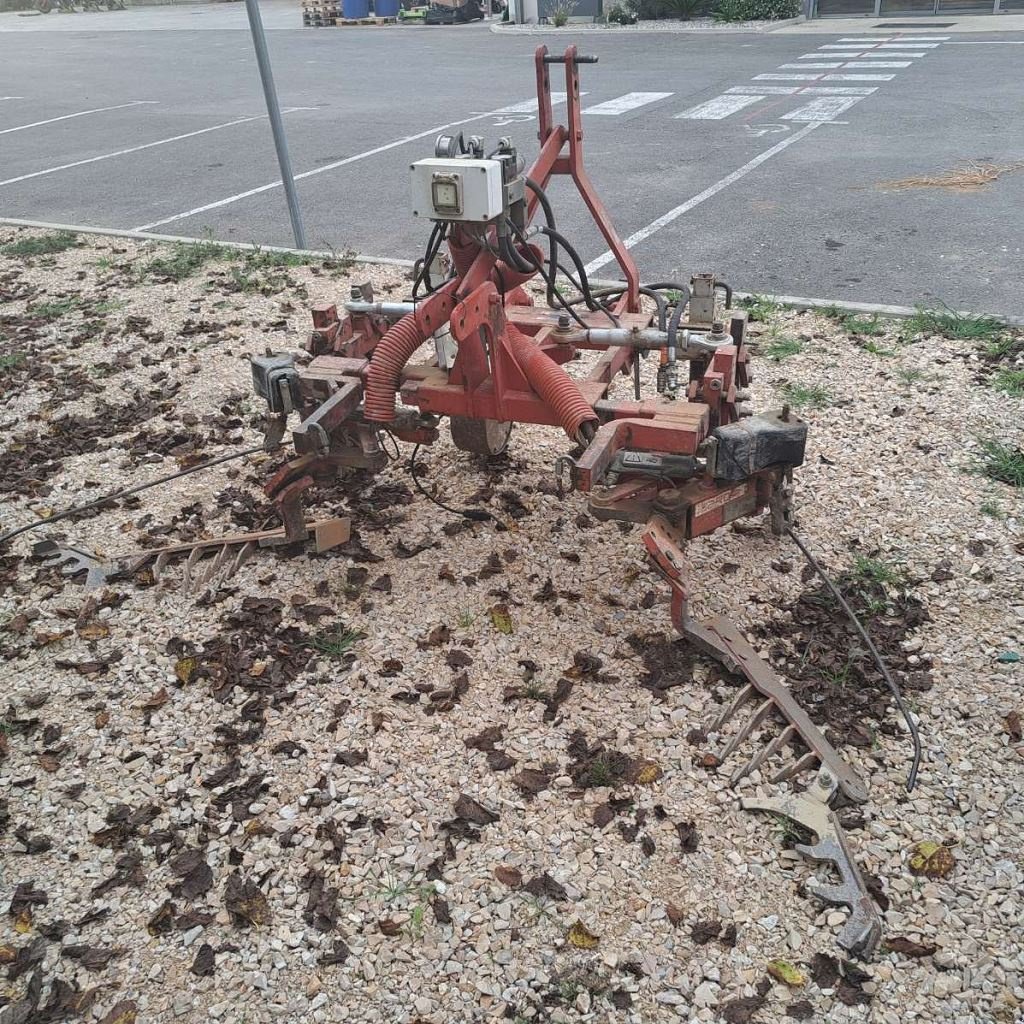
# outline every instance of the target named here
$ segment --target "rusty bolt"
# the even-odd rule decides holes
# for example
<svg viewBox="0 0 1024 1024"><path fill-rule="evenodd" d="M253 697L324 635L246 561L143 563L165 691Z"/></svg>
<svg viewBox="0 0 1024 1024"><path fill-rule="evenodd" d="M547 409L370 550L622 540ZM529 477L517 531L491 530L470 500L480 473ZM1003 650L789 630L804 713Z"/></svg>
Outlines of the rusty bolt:
<svg viewBox="0 0 1024 1024"><path fill-rule="evenodd" d="M790 416L790 408L789 404L784 404L781 415L781 420L784 422L789 422Z"/></svg>
<svg viewBox="0 0 1024 1024"><path fill-rule="evenodd" d="M712 322L712 333L717 334L721 334L725 332L725 326L723 321L717 320Z"/></svg>
<svg viewBox="0 0 1024 1024"><path fill-rule="evenodd" d="M715 379L710 382L710 386L712 390L716 391L720 391L722 387L722 381Z"/></svg>
<svg viewBox="0 0 1024 1024"><path fill-rule="evenodd" d="M568 330L570 327L570 316L566 313L559 314L557 325L559 330Z"/></svg>
<svg viewBox="0 0 1024 1024"><path fill-rule="evenodd" d="M362 298L362 293L360 287L357 285L352 285L350 291L350 299L353 301L360 301Z"/></svg>

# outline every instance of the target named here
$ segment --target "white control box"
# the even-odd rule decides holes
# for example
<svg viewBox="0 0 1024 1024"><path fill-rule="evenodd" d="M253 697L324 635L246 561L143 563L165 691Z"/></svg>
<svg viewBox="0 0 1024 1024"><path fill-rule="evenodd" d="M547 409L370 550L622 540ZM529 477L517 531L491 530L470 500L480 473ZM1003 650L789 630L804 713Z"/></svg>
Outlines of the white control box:
<svg viewBox="0 0 1024 1024"><path fill-rule="evenodd" d="M411 165L412 209L414 216L435 220L478 222L492 221L504 211L501 161L496 160L465 158L434 158L419 161Z"/></svg>

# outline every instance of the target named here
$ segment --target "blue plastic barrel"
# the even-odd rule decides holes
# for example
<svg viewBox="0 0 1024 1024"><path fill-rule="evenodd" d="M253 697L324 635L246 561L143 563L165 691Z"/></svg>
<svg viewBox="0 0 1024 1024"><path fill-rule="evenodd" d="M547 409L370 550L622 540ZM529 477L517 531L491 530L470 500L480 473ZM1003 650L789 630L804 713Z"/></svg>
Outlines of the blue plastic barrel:
<svg viewBox="0 0 1024 1024"><path fill-rule="evenodd" d="M343 18L348 19L360 19L368 17L369 13L369 0L342 0L342 8Z"/></svg>
<svg viewBox="0 0 1024 1024"><path fill-rule="evenodd" d="M394 18L398 16L400 5L400 0L374 0L374 12L376 17L383 18Z"/></svg>

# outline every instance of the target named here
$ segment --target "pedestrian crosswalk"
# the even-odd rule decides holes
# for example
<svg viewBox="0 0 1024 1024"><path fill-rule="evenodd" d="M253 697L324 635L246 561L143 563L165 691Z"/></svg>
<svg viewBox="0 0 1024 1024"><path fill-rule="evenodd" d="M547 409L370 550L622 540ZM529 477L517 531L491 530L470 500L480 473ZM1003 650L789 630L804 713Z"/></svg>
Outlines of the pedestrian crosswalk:
<svg viewBox="0 0 1024 1024"><path fill-rule="evenodd" d="M770 118L783 122L833 121L865 98L877 92L882 85L896 80L898 73L910 69L949 40L949 36L908 37L888 36L884 37L845 37L820 45L817 50L790 58L774 70L753 75L748 84L728 87L720 94L679 111L671 102L675 94L667 91L632 91L593 103L581 112L589 118L618 117L640 111L645 115L655 113L681 120L720 121L740 114L745 122L761 118L758 106L771 106ZM502 123L524 119L537 111L536 99L501 109ZM565 93L552 93L554 103L565 102ZM779 111L780 103L790 108Z"/></svg>

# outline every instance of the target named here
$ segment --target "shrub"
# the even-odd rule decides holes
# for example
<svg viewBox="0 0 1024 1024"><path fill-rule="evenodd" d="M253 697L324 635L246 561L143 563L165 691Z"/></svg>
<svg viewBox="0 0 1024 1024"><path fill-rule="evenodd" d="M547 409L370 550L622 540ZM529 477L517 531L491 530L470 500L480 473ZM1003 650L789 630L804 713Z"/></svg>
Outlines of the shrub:
<svg viewBox="0 0 1024 1024"><path fill-rule="evenodd" d="M577 5L577 0L556 0L552 5L550 18L555 27L564 27L568 22L570 17Z"/></svg>
<svg viewBox="0 0 1024 1024"><path fill-rule="evenodd" d="M622 5L615 5L607 12L607 20L609 23L622 25L632 25L636 23L638 19L637 13Z"/></svg>
<svg viewBox="0 0 1024 1024"><path fill-rule="evenodd" d="M725 22L738 22L760 20L777 20L797 17L801 12L800 0L718 0L712 13L715 20Z"/></svg>
<svg viewBox="0 0 1024 1024"><path fill-rule="evenodd" d="M665 15L686 21L694 17L703 15L707 9L707 0L665 0L664 7Z"/></svg>

